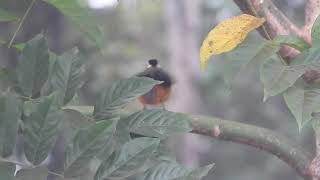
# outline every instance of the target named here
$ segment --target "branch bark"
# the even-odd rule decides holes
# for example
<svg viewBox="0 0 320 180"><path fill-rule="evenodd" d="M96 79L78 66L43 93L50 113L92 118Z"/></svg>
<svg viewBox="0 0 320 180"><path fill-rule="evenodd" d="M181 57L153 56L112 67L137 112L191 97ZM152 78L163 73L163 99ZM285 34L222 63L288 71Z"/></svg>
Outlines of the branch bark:
<svg viewBox="0 0 320 180"><path fill-rule="evenodd" d="M267 39L272 39L278 35L285 35L294 34L300 37L305 37L303 31L296 26L286 15L277 8L271 0L262 0L264 1L256 0L233 0L243 12L254 16L263 17L266 19L266 23L258 30L261 36ZM298 51L294 49L287 46L283 46L280 50L279 53L283 59L285 59L290 64L290 60L298 54Z"/></svg>
<svg viewBox="0 0 320 180"><path fill-rule="evenodd" d="M302 35L306 42L310 43L311 45L311 30L312 26L315 21L317 17L320 13L320 1L318 0L307 0L307 2L305 6L305 24L302 31Z"/></svg>
<svg viewBox="0 0 320 180"><path fill-rule="evenodd" d="M312 158L311 154L307 152L300 147L294 144L289 140L285 137L271 130L243 123L219 119L220 118L209 117L194 115L188 115L192 120L191 124L192 126L192 133L208 136L216 139L235 142L236 143L247 145L257 148L268 153L276 156L287 164L295 170L302 178L306 180L310 180L311 178L309 167ZM69 106L68 109L72 109L77 110L85 114L92 114L93 108L89 107Z"/></svg>
<svg viewBox="0 0 320 180"><path fill-rule="evenodd" d="M198 116L192 116L192 123L193 133L199 134L212 137L217 139L234 142L251 146L274 155L286 163L294 169L299 175L305 179L311 179L309 174L308 167L311 161L311 154L305 151L300 147L294 144L289 140L283 136L271 130L243 123L219 119L218 118Z"/></svg>
<svg viewBox="0 0 320 180"><path fill-rule="evenodd" d="M316 113L312 116L314 116L314 118L312 122L312 127L313 127L316 144L316 156L315 156L310 164L309 169L309 174L311 174L313 178L313 180L320 180L320 118L319 113Z"/></svg>
<svg viewBox="0 0 320 180"><path fill-rule="evenodd" d="M199 93L196 89L191 79L196 79L199 73L198 63L197 59L199 58L198 51L199 31L201 16L200 10L201 8L201 1L193 0L163 0L163 14L167 35L167 49L172 75L175 79L175 85L173 88L171 99L166 105L172 110L176 111L194 113L197 109L199 103L200 105L200 100ZM192 167L197 167L199 164L199 153L201 145L199 147L199 137L187 135L180 137L177 147L179 151L178 159L186 165Z"/></svg>
<svg viewBox="0 0 320 180"><path fill-rule="evenodd" d="M272 2L272 0L233 0L243 12L256 16L262 16L266 18L267 24L264 30L258 32L264 37L271 37L266 39L272 38L277 35L282 35L293 34L298 36L304 39L307 43L311 44L311 33L312 27L316 19L320 13L320 0L307 0L305 7L305 25L301 28L297 28L292 21L289 20ZM311 177L315 180L320 180L320 133L316 133L320 129L316 129L315 137L316 141L316 155L313 159L308 170ZM304 80L308 83L315 83L320 82L320 72L315 70L308 70L303 76ZM298 53L298 52L288 47L282 47L279 53L283 59L284 59L289 63ZM301 173L303 173L300 168L295 169ZM289 164L292 162L288 162Z"/></svg>

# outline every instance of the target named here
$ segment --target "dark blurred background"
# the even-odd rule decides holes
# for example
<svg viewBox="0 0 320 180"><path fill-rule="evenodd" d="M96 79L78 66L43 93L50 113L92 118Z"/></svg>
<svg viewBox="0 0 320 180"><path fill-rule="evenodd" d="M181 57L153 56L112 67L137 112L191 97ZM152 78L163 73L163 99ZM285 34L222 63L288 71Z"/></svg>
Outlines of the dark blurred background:
<svg viewBox="0 0 320 180"><path fill-rule="evenodd" d="M312 135L307 127L300 134L294 119L284 104L282 97L274 97L263 103L263 89L256 72L241 73L232 81L230 77L236 74L236 69L228 64L229 60L235 61L247 58L256 51L259 44L262 40L257 33L252 32L242 45L238 48L238 52L212 57L205 72L199 72L199 50L202 41L210 30L221 20L241 13L235 5L232 0L119 0L78 0L82 5L91 8L94 13L106 36L105 45L102 49L98 50L63 16L55 9L40 1L35 5L18 35L16 39L16 43L27 41L40 32L45 33L48 38L51 51L59 54L77 45L87 58L87 66L86 83L78 94L81 105L93 105L95 98L102 88L111 84L115 80L132 76L146 67L146 60L153 58L159 59L161 66L171 73L175 78L176 82L171 99L166 106L168 110L213 116L260 126L274 130L283 134L310 150L312 146L311 141ZM180 161L189 166L201 166L212 162L216 163L215 169L204 179L227 180L240 180L299 179L298 175L287 165L275 157L251 147L194 135L187 135L173 138L170 142ZM304 17L304 0L278 0L273 2L291 19L299 25L303 23ZM0 8L12 10L21 17L31 0L0 0ZM9 51L4 47L0 47L0 66L5 67L15 67L18 53L14 49ZM17 25L16 22L0 23L0 39L9 41ZM128 108L133 110L141 108L138 103L132 103Z"/></svg>

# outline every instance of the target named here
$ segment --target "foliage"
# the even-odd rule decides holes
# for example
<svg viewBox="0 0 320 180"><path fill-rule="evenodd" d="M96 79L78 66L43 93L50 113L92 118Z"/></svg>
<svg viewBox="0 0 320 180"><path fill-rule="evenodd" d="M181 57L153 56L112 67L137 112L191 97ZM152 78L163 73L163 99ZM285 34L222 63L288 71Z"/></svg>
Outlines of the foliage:
<svg viewBox="0 0 320 180"><path fill-rule="evenodd" d="M119 111L127 104L152 89L154 85L162 83L148 78L134 77L115 82L111 87L106 87L96 101L93 114L83 114L77 110L76 92L82 87L84 81L85 63L82 52L75 48L58 55L51 51L48 46L48 39L42 34L38 34L29 41L11 46L20 52L20 59L15 69L2 69L0 76L1 84L6 91L0 94L0 179L12 180L25 179L44 179L48 176L55 176L59 179L72 179L85 178L89 168L94 174L87 179L101 180L106 178L113 179L137 178L142 177L147 180L167 178L171 175L180 179L197 179L205 176L212 167L212 165L197 169L189 169L176 162L175 158L163 142L165 138L178 133L187 133L191 130L190 121L185 115L164 110L144 110L129 114L120 116ZM80 6L77 1L47 0L46 2L58 9L83 31L101 48L103 40L98 32L98 28L86 8ZM52 152L59 141L65 141L62 167L61 171L50 169L50 159L55 158ZM1 9L0 14L0 21L18 19ZM22 161L15 153L17 146L23 146L23 152L26 158ZM166 163L166 169L163 171L158 167L158 163ZM145 137L131 138L130 133L134 133ZM72 103L74 110L67 109L67 105ZM22 167L15 173L15 165ZM90 166L90 162L95 162L96 168ZM151 174L156 174L161 171L160 176L155 177Z"/></svg>
<svg viewBox="0 0 320 180"><path fill-rule="evenodd" d="M204 69L206 66L206 64L211 55L215 54L219 54L230 51L236 47L240 43L243 41L249 32L263 24L265 20L262 18L257 18L253 16L244 14L238 16L227 19L223 21L210 31L208 35L205 40L204 40L200 50L200 61L201 69Z"/></svg>
<svg viewBox="0 0 320 180"><path fill-rule="evenodd" d="M94 115L96 120L105 119L109 118L118 110L124 105L128 102L135 99L140 96L146 93L155 85L161 83L159 82L149 78L143 78L133 77L125 80L121 80L113 84L112 87L105 89L100 95L94 107Z"/></svg>
<svg viewBox="0 0 320 180"><path fill-rule="evenodd" d="M52 5L58 9L75 25L83 32L89 37L89 39L93 41L98 47L102 48L102 47L104 43L104 36L102 32L95 22L92 14L88 9L83 7L75 0L71 0L67 1L63 0L46 0L46 2Z"/></svg>
<svg viewBox="0 0 320 180"><path fill-rule="evenodd" d="M295 118L297 122L299 131L313 119L313 114L320 111L319 105L319 87L317 83L310 84L304 81L302 77L307 71L319 71L320 67L319 59L320 51L318 45L320 41L318 35L320 31L320 21L318 16L312 28L312 46L308 45L304 40L296 36L286 35L281 35L276 37L272 40L255 42L250 40L250 38L246 40L233 51L224 54L233 57L224 60L221 72L224 76L226 82L231 83L231 80L240 75L241 72L246 71L250 68L258 69L260 73L260 79L264 87L264 101L273 96L279 95L283 95L285 102ZM300 54L295 57L289 64L277 54L283 44L300 51ZM208 44L208 40L213 36L211 33L215 33L218 38L223 31L228 32L231 26L217 27L212 31L204 42L204 44ZM200 51L200 57L205 52L212 51L214 55L212 47L204 46ZM250 50L248 55L243 53L244 49L255 49L252 47L260 45L257 50ZM231 49L227 46L221 46L221 50L216 52L225 52ZM213 31L218 28L220 28L219 32Z"/></svg>
<svg viewBox="0 0 320 180"><path fill-rule="evenodd" d="M17 20L19 18L17 17L12 13L3 9L0 8L0 22L11 21Z"/></svg>

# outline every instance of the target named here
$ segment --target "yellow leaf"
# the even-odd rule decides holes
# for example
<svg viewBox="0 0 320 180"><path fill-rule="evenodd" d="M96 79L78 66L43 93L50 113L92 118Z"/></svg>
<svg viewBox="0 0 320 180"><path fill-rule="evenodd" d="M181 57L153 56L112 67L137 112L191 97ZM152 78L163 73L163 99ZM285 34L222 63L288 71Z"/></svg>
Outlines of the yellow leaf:
<svg viewBox="0 0 320 180"><path fill-rule="evenodd" d="M202 70L204 70L206 66L207 62L212 55L220 54L226 52L230 51L233 49L244 40L249 32L255 29L264 23L264 18L259 18L246 14L241 14L243 15L236 16L225 20L220 23L214 28L210 31L203 43L200 49L200 65Z"/></svg>

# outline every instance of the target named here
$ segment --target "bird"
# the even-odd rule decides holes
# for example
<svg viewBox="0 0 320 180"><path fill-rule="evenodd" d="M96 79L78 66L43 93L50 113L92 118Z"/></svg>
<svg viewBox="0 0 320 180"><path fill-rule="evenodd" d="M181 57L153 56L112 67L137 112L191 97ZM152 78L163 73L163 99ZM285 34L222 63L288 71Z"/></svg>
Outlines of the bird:
<svg viewBox="0 0 320 180"><path fill-rule="evenodd" d="M146 77L151 78L158 81L162 81L162 83L154 86L150 91L143 95L139 97L139 101L143 104L143 109L147 109L148 106L160 106L164 109L166 108L165 107L164 103L169 99L171 91L171 88L173 84L173 80L170 74L166 71L160 67L157 59L151 59L147 61L148 63L148 67L143 71L137 74L138 77Z"/></svg>

